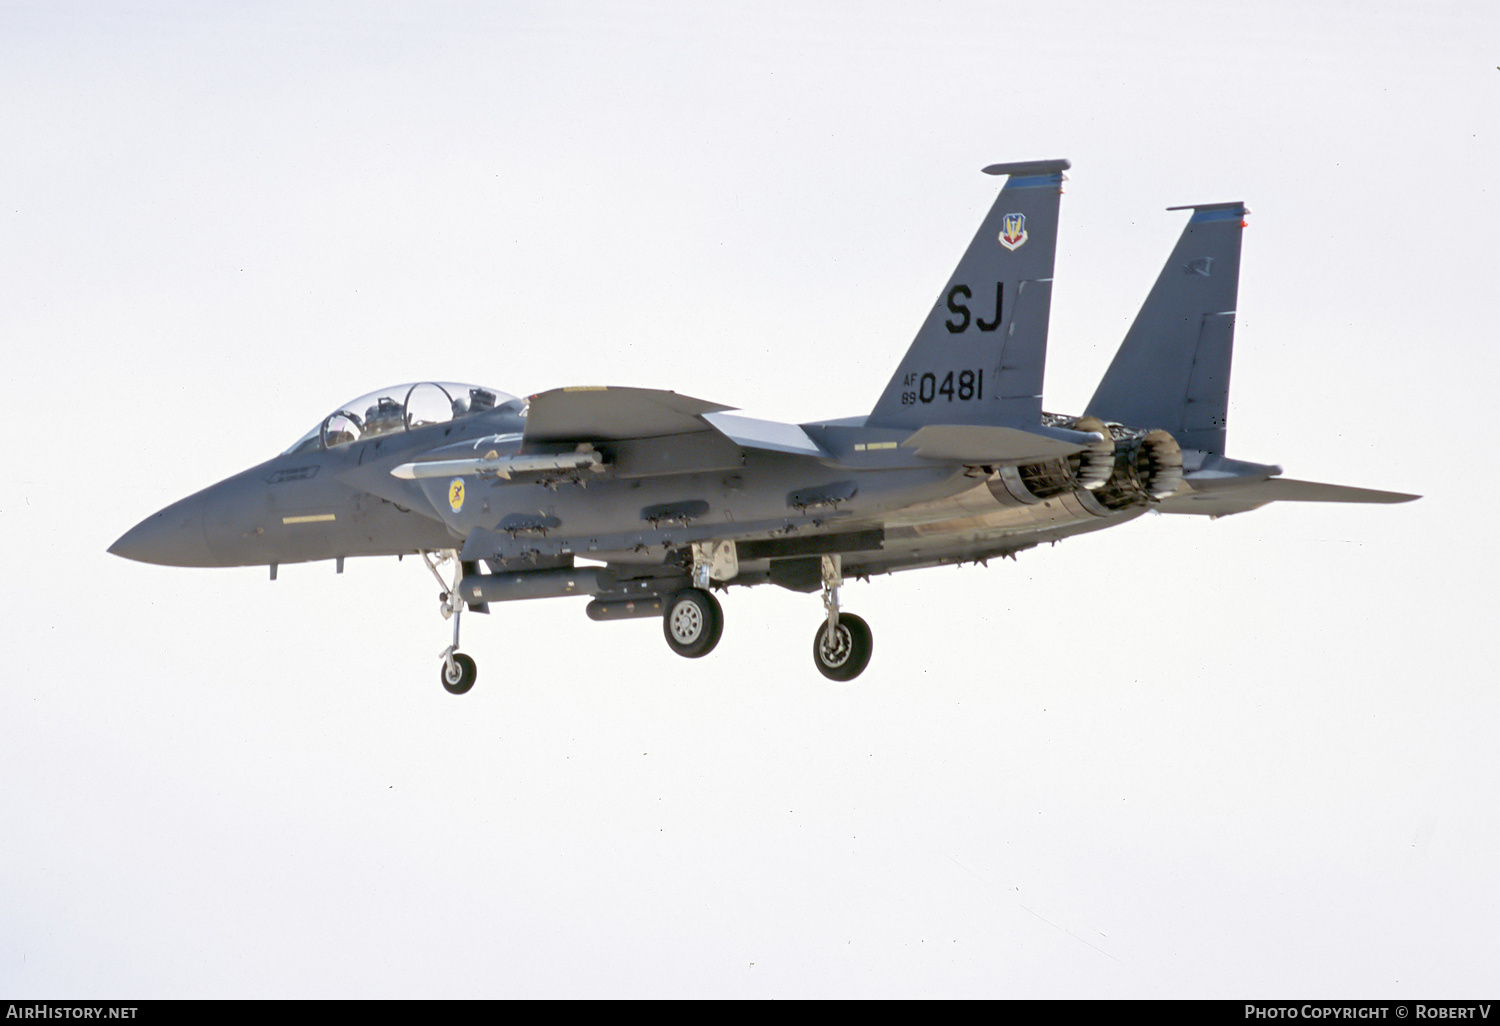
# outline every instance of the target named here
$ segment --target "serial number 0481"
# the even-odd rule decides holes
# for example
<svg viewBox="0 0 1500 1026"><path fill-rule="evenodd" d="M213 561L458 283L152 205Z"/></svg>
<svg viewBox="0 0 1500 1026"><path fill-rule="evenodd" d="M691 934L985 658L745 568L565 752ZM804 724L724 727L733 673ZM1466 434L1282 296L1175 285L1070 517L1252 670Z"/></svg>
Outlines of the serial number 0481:
<svg viewBox="0 0 1500 1026"><path fill-rule="evenodd" d="M908 375L905 385L916 384L916 389L902 392L901 405L928 404L942 399L948 402L977 400L983 398L983 369L965 369L956 372L948 371L940 382L936 374L929 372L918 376Z"/></svg>

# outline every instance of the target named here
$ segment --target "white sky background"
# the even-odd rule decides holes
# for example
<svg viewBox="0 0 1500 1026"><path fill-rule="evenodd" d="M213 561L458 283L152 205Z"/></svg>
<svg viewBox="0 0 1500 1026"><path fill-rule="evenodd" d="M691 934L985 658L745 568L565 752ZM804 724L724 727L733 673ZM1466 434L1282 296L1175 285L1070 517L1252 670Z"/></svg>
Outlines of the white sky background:
<svg viewBox="0 0 1500 1026"><path fill-rule="evenodd" d="M1446 3L440 4L73 4L0 4L0 367L11 429L0 493L0 994L33 997L316 996L1475 996L1500 982L1495 637L1495 234L1500 14L1491 2ZM831 686L810 665L818 599L770 588L728 593L724 642L701 662L671 656L654 621L591 624L576 600L516 604L464 622L480 683L462 700L441 691L436 656L449 637L420 564L352 559L342 578L327 564L211 571L146 567L105 554L112 540L157 508L280 451L341 400L402 380L469 379L523 395L569 383L661 386L794 421L867 412L995 194L985 163L1061 156L1073 159L1060 237L1046 406L1079 413L1183 224L1167 205L1241 199L1249 203L1228 452L1306 478L1425 494L1397 508L1282 505L1219 521L1157 516L982 569L923 571L847 586L844 604L873 624L876 656L855 685Z"/></svg>

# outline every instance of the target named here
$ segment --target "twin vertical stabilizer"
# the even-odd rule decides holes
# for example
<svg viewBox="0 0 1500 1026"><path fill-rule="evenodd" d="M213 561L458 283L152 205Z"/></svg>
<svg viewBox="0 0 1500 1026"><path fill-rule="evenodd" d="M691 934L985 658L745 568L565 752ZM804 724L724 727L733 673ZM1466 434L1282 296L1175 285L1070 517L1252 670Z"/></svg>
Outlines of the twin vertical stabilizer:
<svg viewBox="0 0 1500 1026"><path fill-rule="evenodd" d="M980 425L1034 429L1040 425L1041 399L1063 170L1071 166L1066 159L992 165L984 171L1009 178L867 421L870 426L916 429L926 425Z"/></svg>
<svg viewBox="0 0 1500 1026"><path fill-rule="evenodd" d="M1135 427L1167 430L1182 447L1221 455L1224 451L1242 233L1247 210L1241 202L1168 208L1194 212L1085 411L1086 415Z"/></svg>

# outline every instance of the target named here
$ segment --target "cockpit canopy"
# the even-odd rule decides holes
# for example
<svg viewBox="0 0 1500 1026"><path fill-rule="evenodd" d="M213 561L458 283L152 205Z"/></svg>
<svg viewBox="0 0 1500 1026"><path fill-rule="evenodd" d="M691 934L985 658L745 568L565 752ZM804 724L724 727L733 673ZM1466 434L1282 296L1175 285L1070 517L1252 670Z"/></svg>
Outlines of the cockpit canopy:
<svg viewBox="0 0 1500 1026"><path fill-rule="evenodd" d="M521 400L504 392L473 385L449 382L421 382L392 386L349 401L331 413L287 450L287 454L335 448L381 435L452 421L514 404L519 411Z"/></svg>

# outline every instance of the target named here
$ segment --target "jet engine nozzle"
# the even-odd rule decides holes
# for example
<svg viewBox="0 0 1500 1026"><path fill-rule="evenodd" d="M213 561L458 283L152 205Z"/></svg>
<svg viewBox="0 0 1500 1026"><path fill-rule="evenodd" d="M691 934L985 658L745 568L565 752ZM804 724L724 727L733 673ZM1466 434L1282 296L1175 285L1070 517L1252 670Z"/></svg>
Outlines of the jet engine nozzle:
<svg viewBox="0 0 1500 1026"><path fill-rule="evenodd" d="M1116 470L1116 441L1109 425L1094 417L1076 418L1045 414L1043 425L1098 435L1098 440L1086 448L1067 456L1013 467L1000 467L995 470L990 489L1003 504L1033 504L1062 495L1097 491L1106 485Z"/></svg>
<svg viewBox="0 0 1500 1026"><path fill-rule="evenodd" d="M1115 467L1112 474L1104 486L1095 493L1099 502L1111 510L1119 510L1146 504L1174 493L1182 479L1183 465L1181 449L1172 435L1163 430L1142 431L1111 426L1116 435Z"/></svg>

